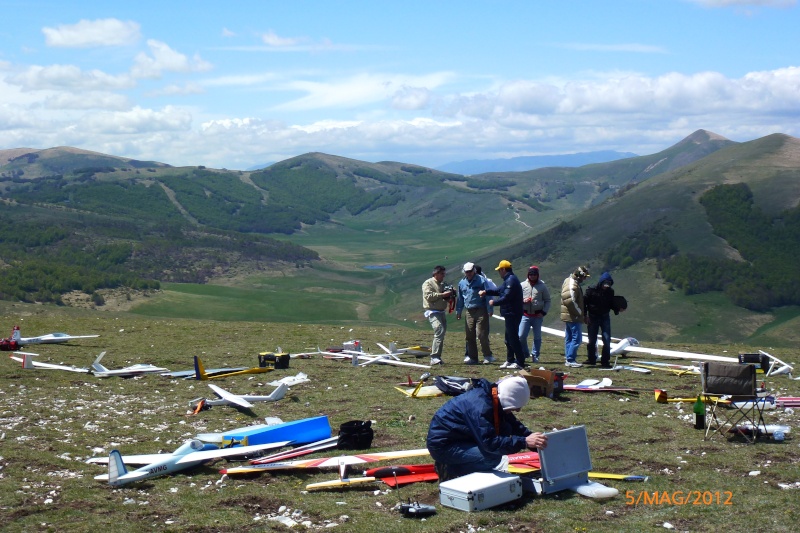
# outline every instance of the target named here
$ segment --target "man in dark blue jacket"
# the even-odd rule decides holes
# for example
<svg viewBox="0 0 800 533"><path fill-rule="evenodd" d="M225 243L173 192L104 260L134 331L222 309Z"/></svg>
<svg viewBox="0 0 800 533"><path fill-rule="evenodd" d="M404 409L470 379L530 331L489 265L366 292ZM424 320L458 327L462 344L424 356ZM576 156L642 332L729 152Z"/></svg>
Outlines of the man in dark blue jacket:
<svg viewBox="0 0 800 533"><path fill-rule="evenodd" d="M519 327L523 314L523 293L521 284L518 278L514 275L511 263L506 260L502 260L496 269L503 279L503 285L496 290L488 290L479 292L481 296L486 295L495 296L488 305L500 306L500 313L505 319L505 342L507 350L506 362L499 367L511 370L519 370L525 367L525 354L519 338Z"/></svg>
<svg viewBox="0 0 800 533"><path fill-rule="evenodd" d="M587 346L587 359L586 364L595 365L597 357L596 345L598 332L600 332L603 344L601 354L601 367L606 368L611 368L610 361L611 330L610 311L617 315L626 308L620 306L619 299L615 299L615 293L612 287L614 282L610 273L606 271L600 277L597 284L588 288L584 296L584 301L586 312L588 341Z"/></svg>
<svg viewBox="0 0 800 533"><path fill-rule="evenodd" d="M546 448L547 437L540 433L533 433L513 416L528 402L530 390L526 381L522 376L506 376L495 385L481 378L472 389L448 401L434 414L427 437L427 447L435 462L435 468L441 482L475 472L499 470L507 463L507 455L525 449L533 450Z"/></svg>

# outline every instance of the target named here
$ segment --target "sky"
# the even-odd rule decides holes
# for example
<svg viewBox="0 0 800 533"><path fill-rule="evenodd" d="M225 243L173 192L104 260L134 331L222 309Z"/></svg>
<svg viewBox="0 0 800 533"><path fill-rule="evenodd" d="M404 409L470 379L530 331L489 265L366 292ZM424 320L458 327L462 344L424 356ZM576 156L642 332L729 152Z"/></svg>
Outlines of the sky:
<svg viewBox="0 0 800 533"><path fill-rule="evenodd" d="M800 8L795 0L406 0L402 2L321 0L150 1L129 2L0 0L0 149L68 146L135 159L243 170L310 152L321 152L366 161L396 161L436 167L448 162L613 150L644 155L660 152L701 128L742 143L777 132L800 138Z"/></svg>

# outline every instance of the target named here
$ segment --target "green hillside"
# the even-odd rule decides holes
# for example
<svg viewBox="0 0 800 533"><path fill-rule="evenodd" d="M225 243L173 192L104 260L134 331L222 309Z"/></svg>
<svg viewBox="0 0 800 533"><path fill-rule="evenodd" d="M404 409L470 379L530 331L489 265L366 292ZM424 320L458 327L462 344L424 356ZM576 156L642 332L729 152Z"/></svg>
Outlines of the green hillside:
<svg viewBox="0 0 800 533"><path fill-rule="evenodd" d="M760 336L786 343L798 302L777 290L787 274L774 266L793 263L792 246L800 187L797 139L778 134L746 143L735 143L701 129L674 146L656 154L576 168L553 168L465 177L398 162L369 163L321 153L305 154L253 172L170 166L63 148L0 150L0 231L0 254L4 268L0 288L3 298L59 302L63 291L90 291L101 305L104 288L164 287L133 309L142 314L224 319L350 322L354 320L413 325L420 317L419 286L436 263L449 268L448 281L458 281L460 265L469 260L482 264L490 274L499 259L511 259L520 272L529 264L541 265L544 279L556 293L562 279L578 264L589 263L597 275L604 266L613 268L617 291L630 299L631 311L615 319L615 333L664 340L694 339L711 342ZM731 192L722 187L739 183L747 187ZM734 223L746 216L748 225Z"/></svg>

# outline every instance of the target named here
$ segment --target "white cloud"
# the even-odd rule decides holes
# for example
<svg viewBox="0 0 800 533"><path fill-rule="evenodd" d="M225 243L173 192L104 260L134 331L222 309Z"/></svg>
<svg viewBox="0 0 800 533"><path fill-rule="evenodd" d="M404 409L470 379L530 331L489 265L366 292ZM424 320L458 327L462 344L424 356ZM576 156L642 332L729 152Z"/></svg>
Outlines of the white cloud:
<svg viewBox="0 0 800 533"><path fill-rule="evenodd" d="M262 42L268 46L277 47L289 47L298 45L304 42L304 38L279 37L273 30L270 30L261 35Z"/></svg>
<svg viewBox="0 0 800 533"><path fill-rule="evenodd" d="M423 109L429 105L431 98L431 93L427 88L413 87L404 87L397 90L392 97L391 106L396 109L411 110L416 110Z"/></svg>
<svg viewBox="0 0 800 533"><path fill-rule="evenodd" d="M453 77L452 73L440 72L421 76L364 74L357 75L347 78L328 81L291 81L285 84L285 89L306 93L307 95L279 105L274 108L283 111L292 111L344 107L361 107L367 104L383 101L391 101L398 93L404 91L408 87L416 87L416 91L431 90L440 87Z"/></svg>
<svg viewBox="0 0 800 533"><path fill-rule="evenodd" d="M61 92L46 96L43 101L43 108L50 110L86 110L93 109L116 110L124 110L130 108L130 103L127 97L122 95L109 92L87 92L73 93Z"/></svg>
<svg viewBox="0 0 800 533"><path fill-rule="evenodd" d="M138 23L131 21L122 21L112 18L93 20L82 20L75 24L69 25L60 25L54 28L46 27L42 29L48 47L82 48L110 46L120 46L133 44L140 39L140 27Z"/></svg>
<svg viewBox="0 0 800 533"><path fill-rule="evenodd" d="M222 28L221 34L222 36L228 38L237 36L236 35L236 33L232 31L225 27Z"/></svg>
<svg viewBox="0 0 800 533"><path fill-rule="evenodd" d="M201 94L205 92L204 88L199 83L188 83L183 85L171 84L159 89L147 93L147 96L151 97L170 96L197 94Z"/></svg>
<svg viewBox="0 0 800 533"><path fill-rule="evenodd" d="M95 69L86 72L73 65L53 65L47 66L31 65L21 72L8 78L9 83L17 85L28 91L35 91L48 89L74 91L99 90L115 90L133 87L133 81L128 75L111 75Z"/></svg>
<svg viewBox="0 0 800 533"><path fill-rule="evenodd" d="M186 131L191 127L192 117L190 113L183 109L171 106L167 106L161 110L146 109L137 106L128 111L95 113L84 115L79 122L79 127L84 131L102 134L136 134L169 131Z"/></svg>
<svg viewBox="0 0 800 533"><path fill-rule="evenodd" d="M134 59L134 64L131 69L131 74L137 78L159 78L164 71L185 73L190 72L200 72L210 70L212 65L196 55L191 60L185 55L174 50L166 44L160 41L149 39L147 43L151 56L141 51Z"/></svg>

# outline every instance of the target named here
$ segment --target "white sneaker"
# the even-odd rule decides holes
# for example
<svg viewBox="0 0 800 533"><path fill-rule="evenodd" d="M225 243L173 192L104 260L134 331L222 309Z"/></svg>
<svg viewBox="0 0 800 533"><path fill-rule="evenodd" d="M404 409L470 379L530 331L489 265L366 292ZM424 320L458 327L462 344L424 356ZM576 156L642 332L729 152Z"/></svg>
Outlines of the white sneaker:
<svg viewBox="0 0 800 533"><path fill-rule="evenodd" d="M486 365L494 363L496 360L496 358L490 355L486 357L485 357L483 361L483 364L487 364Z"/></svg>
<svg viewBox="0 0 800 533"><path fill-rule="evenodd" d="M508 363L506 367L504 367L508 370L521 370L522 368L521 366L516 363Z"/></svg>
<svg viewBox="0 0 800 533"><path fill-rule="evenodd" d="M469 356L465 356L464 361L464 363L467 363L471 361L471 358Z"/></svg>
<svg viewBox="0 0 800 533"><path fill-rule="evenodd" d="M441 359L436 357L432 357L430 361L430 364L431 366L436 365L442 365L443 363Z"/></svg>
<svg viewBox="0 0 800 533"><path fill-rule="evenodd" d="M583 366L582 364L575 361L566 361L565 366L573 368L579 368Z"/></svg>
<svg viewBox="0 0 800 533"><path fill-rule="evenodd" d="M503 369L508 368L508 367L510 363L506 362L504 362L498 367L501 369Z"/></svg>

